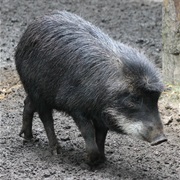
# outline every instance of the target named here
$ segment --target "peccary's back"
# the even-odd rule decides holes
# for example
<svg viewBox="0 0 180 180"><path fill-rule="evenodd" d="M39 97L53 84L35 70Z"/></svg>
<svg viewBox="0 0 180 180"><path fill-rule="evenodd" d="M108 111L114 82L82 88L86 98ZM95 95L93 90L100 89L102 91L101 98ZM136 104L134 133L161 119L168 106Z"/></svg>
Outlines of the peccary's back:
<svg viewBox="0 0 180 180"><path fill-rule="evenodd" d="M100 30L88 22L77 16L67 12L63 11L39 19L30 24L19 42L15 56L16 67L26 91L31 97L37 101L44 101L51 106L58 107L67 105L69 110L71 104L79 106L83 103L83 109L85 105L90 106L97 104L97 101L102 101L106 99L107 93L106 88L107 84L107 80L119 75L118 66L118 59L117 54L113 51L115 42Z"/></svg>

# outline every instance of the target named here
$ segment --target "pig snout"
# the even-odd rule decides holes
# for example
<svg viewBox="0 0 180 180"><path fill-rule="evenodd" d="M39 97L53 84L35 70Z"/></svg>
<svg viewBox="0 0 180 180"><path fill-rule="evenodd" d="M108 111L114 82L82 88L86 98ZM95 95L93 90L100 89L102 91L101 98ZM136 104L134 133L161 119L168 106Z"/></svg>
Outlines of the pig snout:
<svg viewBox="0 0 180 180"><path fill-rule="evenodd" d="M154 127L150 126L149 128L146 124L144 127L142 132L141 133L143 134L141 134L144 140L149 142L152 146L158 145L166 141L167 141L167 139L163 131L163 127L161 123L160 127L154 125Z"/></svg>
<svg viewBox="0 0 180 180"><path fill-rule="evenodd" d="M152 146L160 144L166 141L167 141L167 140L166 136L162 133L163 134L160 134L156 136L152 139L151 144Z"/></svg>

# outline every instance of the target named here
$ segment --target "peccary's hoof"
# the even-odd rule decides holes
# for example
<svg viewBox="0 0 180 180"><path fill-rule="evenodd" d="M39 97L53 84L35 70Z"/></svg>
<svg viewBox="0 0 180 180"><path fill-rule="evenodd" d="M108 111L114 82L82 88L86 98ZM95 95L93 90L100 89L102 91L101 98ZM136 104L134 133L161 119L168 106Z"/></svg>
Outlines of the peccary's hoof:
<svg viewBox="0 0 180 180"><path fill-rule="evenodd" d="M39 139L37 138L25 139L24 137L23 141L23 145L27 144L28 143L35 143L39 141Z"/></svg>
<svg viewBox="0 0 180 180"><path fill-rule="evenodd" d="M98 166L106 161L106 157L103 155L101 155L97 154L99 155L88 156L87 164L91 167L95 167Z"/></svg>
<svg viewBox="0 0 180 180"><path fill-rule="evenodd" d="M28 134L23 130L21 130L19 134L19 136L24 138L24 140L29 141L32 139L33 139L33 137L32 133Z"/></svg>
<svg viewBox="0 0 180 180"><path fill-rule="evenodd" d="M61 147L58 145L55 146L50 148L50 151L52 155L57 155L61 153Z"/></svg>

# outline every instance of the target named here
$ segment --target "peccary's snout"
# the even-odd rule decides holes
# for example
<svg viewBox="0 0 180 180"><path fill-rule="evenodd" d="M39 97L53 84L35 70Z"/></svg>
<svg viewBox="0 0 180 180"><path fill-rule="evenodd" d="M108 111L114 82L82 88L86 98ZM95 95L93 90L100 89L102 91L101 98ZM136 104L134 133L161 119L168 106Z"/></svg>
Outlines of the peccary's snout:
<svg viewBox="0 0 180 180"><path fill-rule="evenodd" d="M152 146L160 144L166 141L167 141L167 140L166 136L162 133L163 134L160 134L153 139L151 143Z"/></svg>

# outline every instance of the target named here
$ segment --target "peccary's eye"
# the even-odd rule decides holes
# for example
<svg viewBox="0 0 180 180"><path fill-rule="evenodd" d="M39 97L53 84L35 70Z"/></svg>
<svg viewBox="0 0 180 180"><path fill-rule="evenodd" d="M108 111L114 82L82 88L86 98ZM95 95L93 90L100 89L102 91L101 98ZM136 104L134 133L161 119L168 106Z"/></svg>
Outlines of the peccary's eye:
<svg viewBox="0 0 180 180"><path fill-rule="evenodd" d="M121 98L120 96L119 101L121 105L121 107L125 108L126 109L138 109L142 106L143 100L142 96L138 96L133 94L124 94L124 96L123 98L121 94Z"/></svg>
<svg viewBox="0 0 180 180"><path fill-rule="evenodd" d="M137 109L141 107L143 102L143 98L139 96L132 96L128 99L127 100L126 102L125 100L125 106L132 109Z"/></svg>
<svg viewBox="0 0 180 180"><path fill-rule="evenodd" d="M132 96L131 99L132 102L136 103L140 103L142 100L143 99L142 96Z"/></svg>
<svg viewBox="0 0 180 180"><path fill-rule="evenodd" d="M135 103L131 102L127 102L126 105L127 106L130 108L135 108L136 107Z"/></svg>

